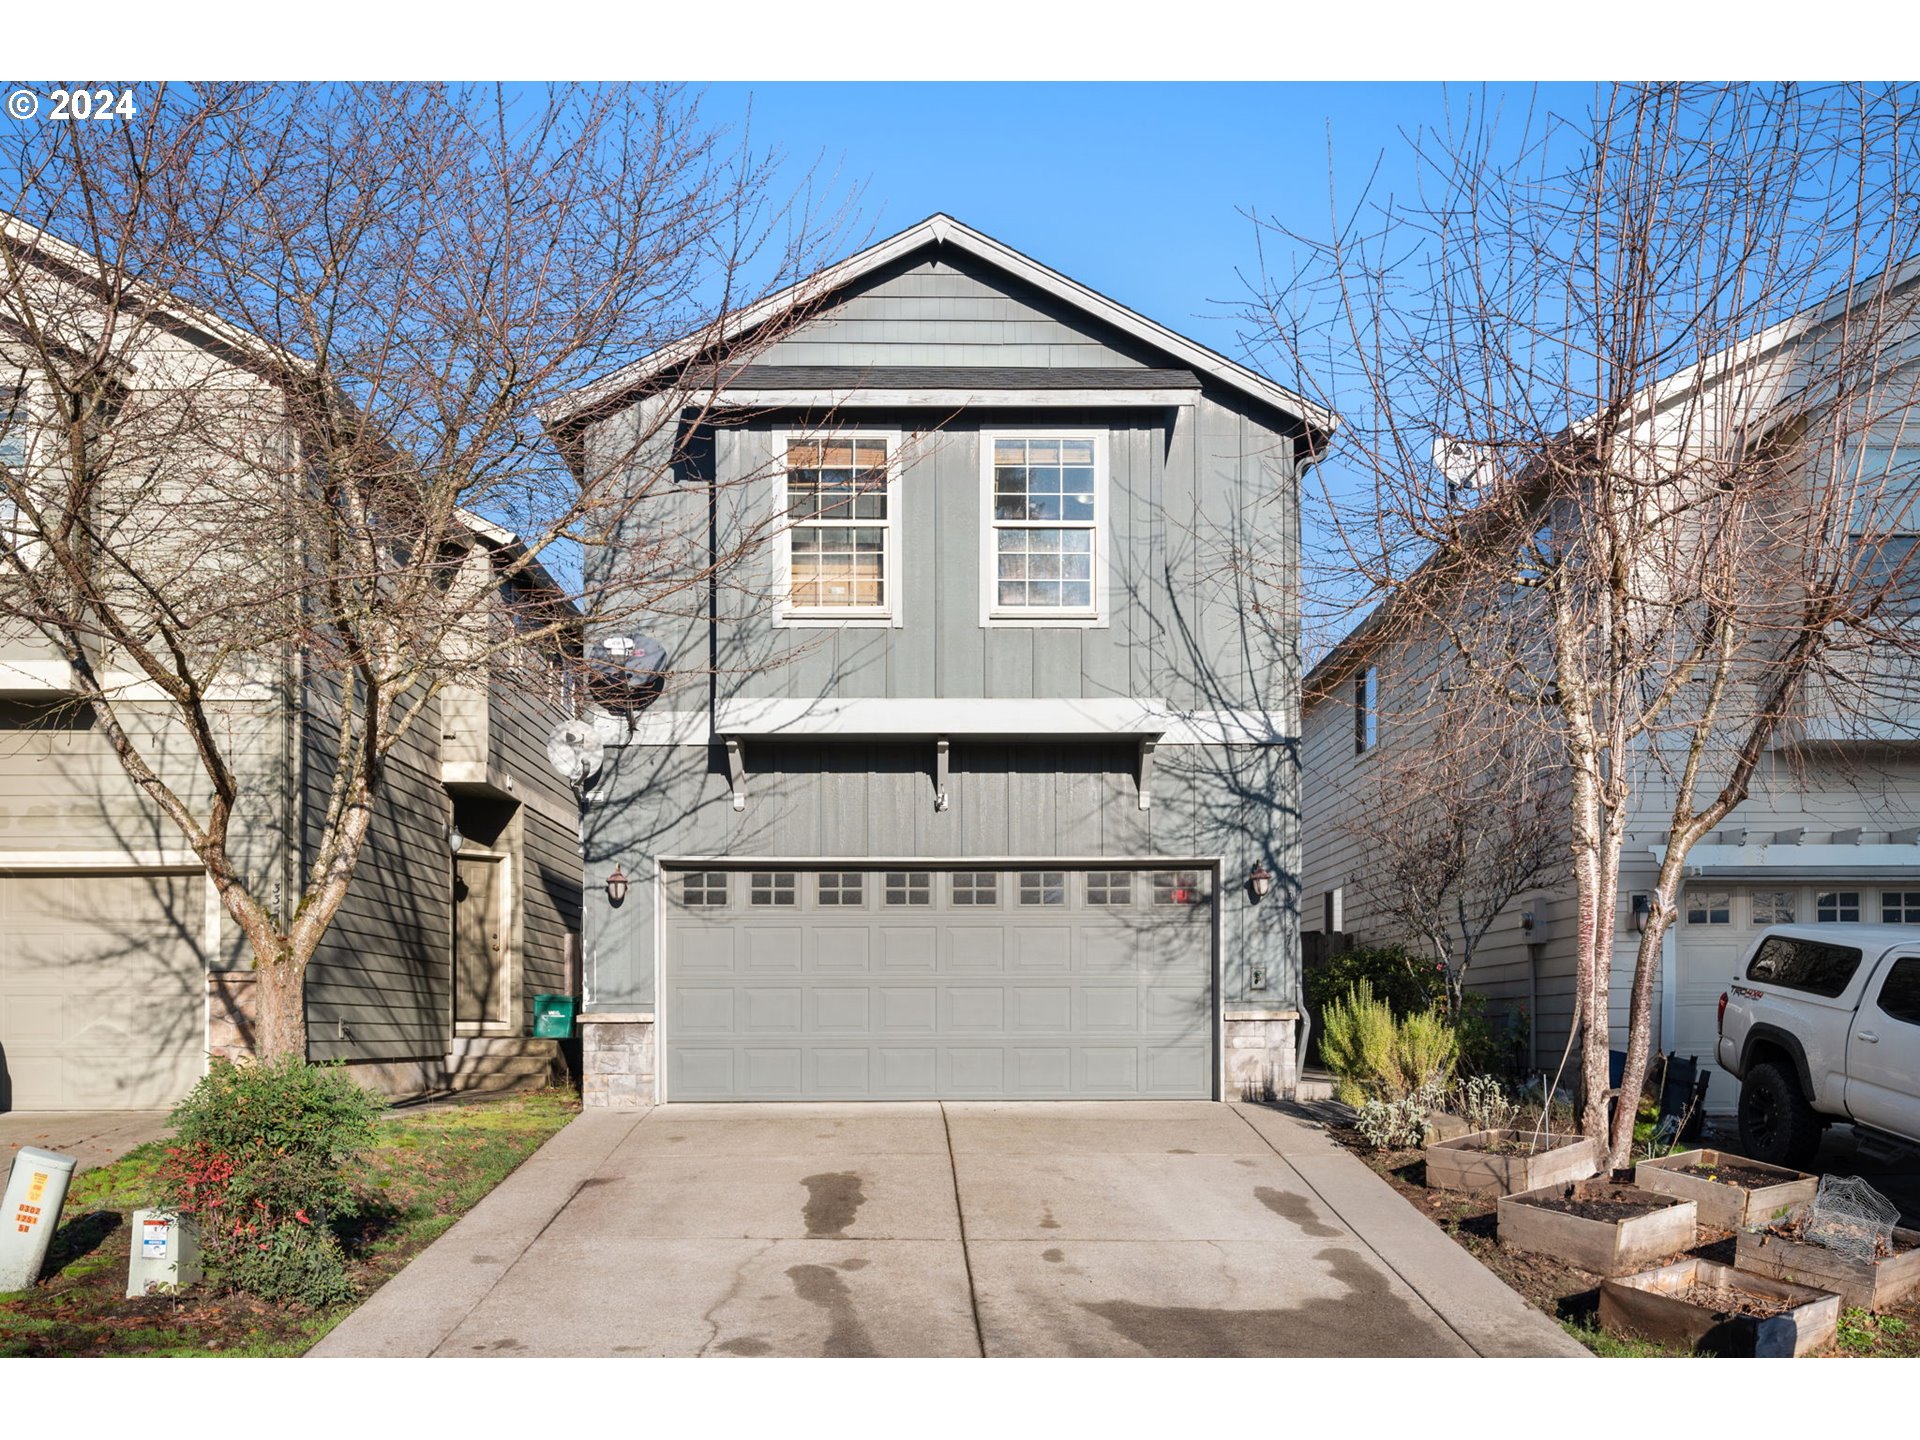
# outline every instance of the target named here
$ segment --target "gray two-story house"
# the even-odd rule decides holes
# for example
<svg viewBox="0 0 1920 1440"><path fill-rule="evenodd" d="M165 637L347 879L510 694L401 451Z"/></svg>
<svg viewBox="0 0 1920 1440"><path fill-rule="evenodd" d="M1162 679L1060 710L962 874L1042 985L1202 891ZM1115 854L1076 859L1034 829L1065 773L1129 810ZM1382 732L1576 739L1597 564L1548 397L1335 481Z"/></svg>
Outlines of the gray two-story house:
<svg viewBox="0 0 1920 1440"><path fill-rule="evenodd" d="M583 1034L589 1105L715 1100L1207 1098L1291 1090L1298 986L1298 481L1333 420L1285 389L944 215L936 215L740 315L712 349L680 347L633 365L557 408L549 422L583 467L630 465L637 485L654 473L628 437L659 432L662 406L681 406L698 432L673 439L674 473L627 522L639 533L680 535L714 571L689 604L590 632L596 654L666 654L661 697L630 716L601 716L607 756L586 786ZM691 373L712 374L716 393L687 410ZM784 322L777 339L755 346L756 328Z"/></svg>

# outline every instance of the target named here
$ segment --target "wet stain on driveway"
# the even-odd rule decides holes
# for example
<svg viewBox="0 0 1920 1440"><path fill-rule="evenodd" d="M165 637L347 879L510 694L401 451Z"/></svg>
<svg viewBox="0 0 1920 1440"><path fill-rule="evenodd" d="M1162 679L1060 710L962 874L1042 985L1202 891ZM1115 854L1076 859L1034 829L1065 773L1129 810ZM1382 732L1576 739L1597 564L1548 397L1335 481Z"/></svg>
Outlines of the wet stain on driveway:
<svg viewBox="0 0 1920 1440"><path fill-rule="evenodd" d="M855 1171L816 1174L804 1177L801 1182L809 1193L802 1211L808 1238L836 1238L842 1236L867 1198L862 1189L862 1177Z"/></svg>

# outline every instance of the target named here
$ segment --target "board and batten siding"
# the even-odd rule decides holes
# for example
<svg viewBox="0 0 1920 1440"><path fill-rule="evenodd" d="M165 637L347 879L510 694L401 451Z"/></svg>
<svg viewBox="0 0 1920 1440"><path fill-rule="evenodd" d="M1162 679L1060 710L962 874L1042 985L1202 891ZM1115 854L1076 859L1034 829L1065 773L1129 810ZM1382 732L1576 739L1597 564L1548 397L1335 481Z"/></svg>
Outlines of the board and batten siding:
<svg viewBox="0 0 1920 1440"><path fill-rule="evenodd" d="M311 961L307 978L309 1057L316 1061L442 1060L450 1034L452 863L446 839L452 808L438 777L439 707L432 701L390 756L383 791L375 808L372 827L344 901ZM311 687L304 731L306 850L310 856L318 843L338 731L336 723L314 697L318 684Z"/></svg>
<svg viewBox="0 0 1920 1440"><path fill-rule="evenodd" d="M837 296L803 327L755 355L756 364L799 365L1086 367L1143 367L1153 363L1141 346L1114 333L1094 333L1086 317L1039 291L1017 283L964 256L951 253L907 257Z"/></svg>
<svg viewBox="0 0 1920 1440"><path fill-rule="evenodd" d="M514 854L518 868L519 925L518 934L522 1012L530 1024L534 995L565 992L568 936L578 936L581 926L582 882L577 796L550 768L545 752L546 737L566 713L559 704L529 693L520 685L498 681L492 686L488 736L489 768L511 778L520 801Z"/></svg>

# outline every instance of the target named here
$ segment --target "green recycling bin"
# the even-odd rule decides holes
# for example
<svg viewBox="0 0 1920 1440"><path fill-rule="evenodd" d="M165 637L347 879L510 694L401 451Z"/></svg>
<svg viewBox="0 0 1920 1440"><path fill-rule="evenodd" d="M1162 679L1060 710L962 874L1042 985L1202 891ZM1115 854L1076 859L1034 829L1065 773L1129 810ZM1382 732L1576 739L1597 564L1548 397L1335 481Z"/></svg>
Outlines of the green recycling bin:
<svg viewBox="0 0 1920 1440"><path fill-rule="evenodd" d="M576 1010L576 1001L572 996L556 994L541 994L534 997L534 1037L539 1038L567 1039L572 1037Z"/></svg>

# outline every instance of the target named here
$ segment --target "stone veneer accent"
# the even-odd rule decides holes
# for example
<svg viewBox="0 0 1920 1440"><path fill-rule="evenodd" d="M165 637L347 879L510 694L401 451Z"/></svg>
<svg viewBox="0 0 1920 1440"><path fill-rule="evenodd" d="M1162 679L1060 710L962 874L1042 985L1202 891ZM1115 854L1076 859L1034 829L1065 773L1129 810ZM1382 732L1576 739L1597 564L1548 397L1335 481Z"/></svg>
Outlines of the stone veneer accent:
<svg viewBox="0 0 1920 1440"><path fill-rule="evenodd" d="M578 1017L582 1039L582 1102L587 1107L614 1109L641 1109L655 1104L655 1016L650 1012L586 1013Z"/></svg>
<svg viewBox="0 0 1920 1440"><path fill-rule="evenodd" d="M1228 1005L1224 1012L1224 1098L1254 1101L1292 1098L1296 1082L1297 1028L1299 1013L1295 1009Z"/></svg>
<svg viewBox="0 0 1920 1440"><path fill-rule="evenodd" d="M654 1014L636 1013L589 1013L579 1016L583 1043L583 1105L596 1108L639 1109L656 1103ZM1224 1013L1226 1099L1267 1100L1292 1097L1296 1083L1297 1010L1230 1005Z"/></svg>

